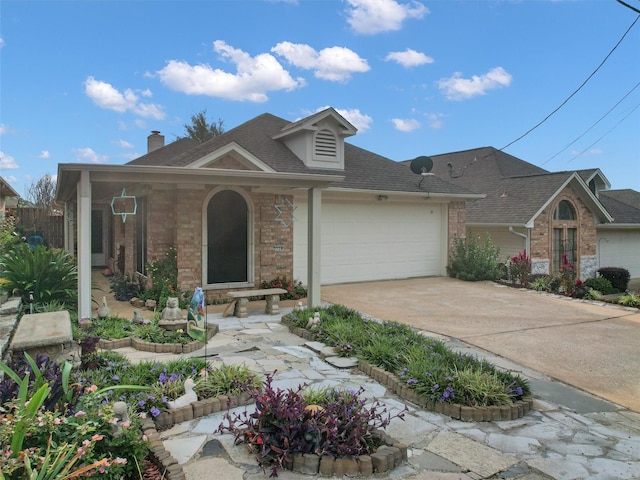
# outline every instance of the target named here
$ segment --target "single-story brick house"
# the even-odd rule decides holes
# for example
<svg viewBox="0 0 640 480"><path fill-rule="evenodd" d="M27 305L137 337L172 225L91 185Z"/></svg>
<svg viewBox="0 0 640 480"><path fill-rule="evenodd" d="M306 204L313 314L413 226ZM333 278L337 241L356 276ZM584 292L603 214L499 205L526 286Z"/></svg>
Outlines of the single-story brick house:
<svg viewBox="0 0 640 480"><path fill-rule="evenodd" d="M563 253L577 267L579 276L583 279L595 276L598 268L607 266L628 268L632 277L640 277L640 193L632 190L611 190L609 182L599 169L556 172L550 172L491 147L470 150L433 156L433 173L441 179L485 196L478 200L467 204L467 230L484 237L489 234L495 244L499 246L504 259L526 250L531 258L533 273L549 274L558 271Z"/></svg>
<svg viewBox="0 0 640 480"><path fill-rule="evenodd" d="M229 290L253 288L280 275L302 281L308 288L310 306L320 304L320 284L439 275L445 275L449 249L454 237L466 234L466 203L484 197L435 175L416 175L402 164L345 142L357 130L332 107L293 123L266 113L201 144L187 138L166 145L158 131L148 137L149 153L124 165L59 164L56 201L64 207L66 219L66 249L77 252L79 271L79 316L85 317L91 314L91 268L105 265L124 273L145 275L146 264L164 256L170 247L177 248L178 288L187 290L201 285L209 297L222 296Z"/></svg>

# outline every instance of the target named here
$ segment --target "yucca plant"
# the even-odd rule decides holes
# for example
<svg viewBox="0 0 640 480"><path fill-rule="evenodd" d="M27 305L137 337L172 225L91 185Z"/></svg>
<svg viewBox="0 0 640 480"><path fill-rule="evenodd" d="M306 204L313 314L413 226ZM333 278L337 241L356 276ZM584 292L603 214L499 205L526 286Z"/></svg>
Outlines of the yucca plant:
<svg viewBox="0 0 640 480"><path fill-rule="evenodd" d="M24 305L50 303L55 301L65 304L68 309L77 305L77 267L74 259L70 254L58 249L49 249L43 246L39 246L32 250L27 244L19 244L11 252L0 257L0 282L5 290L11 294L21 296Z"/></svg>

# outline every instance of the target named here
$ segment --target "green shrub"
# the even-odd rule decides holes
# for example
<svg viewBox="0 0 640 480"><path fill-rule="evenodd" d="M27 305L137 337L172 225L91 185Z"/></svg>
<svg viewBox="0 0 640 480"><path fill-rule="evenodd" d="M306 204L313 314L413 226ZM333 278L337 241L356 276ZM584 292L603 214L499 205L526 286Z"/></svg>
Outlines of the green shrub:
<svg viewBox="0 0 640 480"><path fill-rule="evenodd" d="M602 276L591 278L585 280L584 285L590 288L599 292L604 295L608 295L616 292L611 283L608 279Z"/></svg>
<svg viewBox="0 0 640 480"><path fill-rule="evenodd" d="M482 243L479 236L471 236L468 238L454 238L453 254L451 256L450 263L447 268L449 276L463 280L469 281L496 280L502 277L502 273L499 262L499 248L494 244L488 235Z"/></svg>
<svg viewBox="0 0 640 480"><path fill-rule="evenodd" d="M640 307L640 296L636 295L632 293L627 294L622 296L615 299L614 302L621 305L632 307Z"/></svg>
<svg viewBox="0 0 640 480"><path fill-rule="evenodd" d="M140 283L130 278L129 275L115 274L110 278L110 291L113 292L115 299L119 301L128 301L135 297L137 297L141 294L142 290Z"/></svg>
<svg viewBox="0 0 640 480"><path fill-rule="evenodd" d="M599 274L609 280L611 284L616 291L612 293L619 292L623 292L627 290L630 277L630 273L627 269L616 267L603 267L598 270Z"/></svg>
<svg viewBox="0 0 640 480"><path fill-rule="evenodd" d="M602 295L599 291L592 288L590 288L586 295L582 298L589 300L600 300L602 299Z"/></svg>
<svg viewBox="0 0 640 480"><path fill-rule="evenodd" d="M77 268L74 257L60 249L49 249L43 246L39 246L32 250L27 244L22 243L15 246L10 253L3 255L0 259L0 266L2 287L9 293L21 296L25 307L31 303L37 305L55 302L59 302L70 308L77 306ZM29 300L32 293L33 301Z"/></svg>
<svg viewBox="0 0 640 480"><path fill-rule="evenodd" d="M18 221L15 217L9 216L0 221L0 254L5 254L11 251L16 246L22 242L21 237L17 233Z"/></svg>
<svg viewBox="0 0 640 480"><path fill-rule="evenodd" d="M547 291L551 289L551 277L548 275L539 275L529 281L529 287L534 290L539 291Z"/></svg>

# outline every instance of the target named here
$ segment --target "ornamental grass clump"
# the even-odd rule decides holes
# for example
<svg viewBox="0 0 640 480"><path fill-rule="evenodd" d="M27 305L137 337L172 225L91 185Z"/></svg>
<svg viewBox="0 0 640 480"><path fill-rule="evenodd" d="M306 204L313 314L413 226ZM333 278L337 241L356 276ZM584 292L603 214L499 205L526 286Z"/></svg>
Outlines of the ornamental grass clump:
<svg viewBox="0 0 640 480"><path fill-rule="evenodd" d="M456 403L469 406L508 405L531 394L526 380L515 374L497 369L489 362L468 354L454 352L441 341L427 337L406 325L396 323L369 320L354 311L338 305L328 307L294 311L288 317L293 327L305 328L309 318L318 312L322 321L312 332L314 339L336 348L340 354L344 353L343 345L347 338L350 346L349 354L394 374L408 386L432 402Z"/></svg>
<svg viewBox="0 0 640 480"><path fill-rule="evenodd" d="M336 457L356 457L372 453L382 443L374 431L386 428L393 418L403 419L404 413L391 414L385 406L376 401L367 403L361 396L365 390L345 391L333 389L309 391L302 384L296 389L283 389L272 387L273 376L268 374L261 390L249 385L245 390L255 401L255 410L238 413L227 412L225 420L218 428L218 432L229 432L235 435L236 444L246 444L250 452L254 454L261 468L271 470L270 477L277 477L279 469L293 466L293 454L307 454L328 455Z"/></svg>

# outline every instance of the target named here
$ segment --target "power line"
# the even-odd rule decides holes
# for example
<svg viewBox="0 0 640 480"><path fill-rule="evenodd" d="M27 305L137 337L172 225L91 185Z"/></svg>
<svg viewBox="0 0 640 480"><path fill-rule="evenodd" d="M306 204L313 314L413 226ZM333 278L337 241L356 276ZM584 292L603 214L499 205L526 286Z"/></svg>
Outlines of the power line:
<svg viewBox="0 0 640 480"><path fill-rule="evenodd" d="M640 14L632 23L616 44L597 67L580 86L555 109L542 120L523 134L503 147L498 150L502 151L525 137L543 124L552 116L556 113L574 96L580 91L599 70L618 47L632 28L637 23L640 18Z"/></svg>
<svg viewBox="0 0 640 480"><path fill-rule="evenodd" d="M580 156L586 152L590 149L601 140L605 137L631 115L640 105L638 103L633 109L618 122L604 134L582 151L569 160L570 161Z"/></svg>
<svg viewBox="0 0 640 480"><path fill-rule="evenodd" d="M566 145L559 151L555 154L540 164L541 167L550 161L555 158L580 139L592 129L601 121L606 117L623 101L639 86L640 86L640 82L639 82L628 92L612 107L592 125L580 135Z"/></svg>
<svg viewBox="0 0 640 480"><path fill-rule="evenodd" d="M628 8L640 14L640 10L628 4L621 0L617 0L618 2L619 3Z"/></svg>

